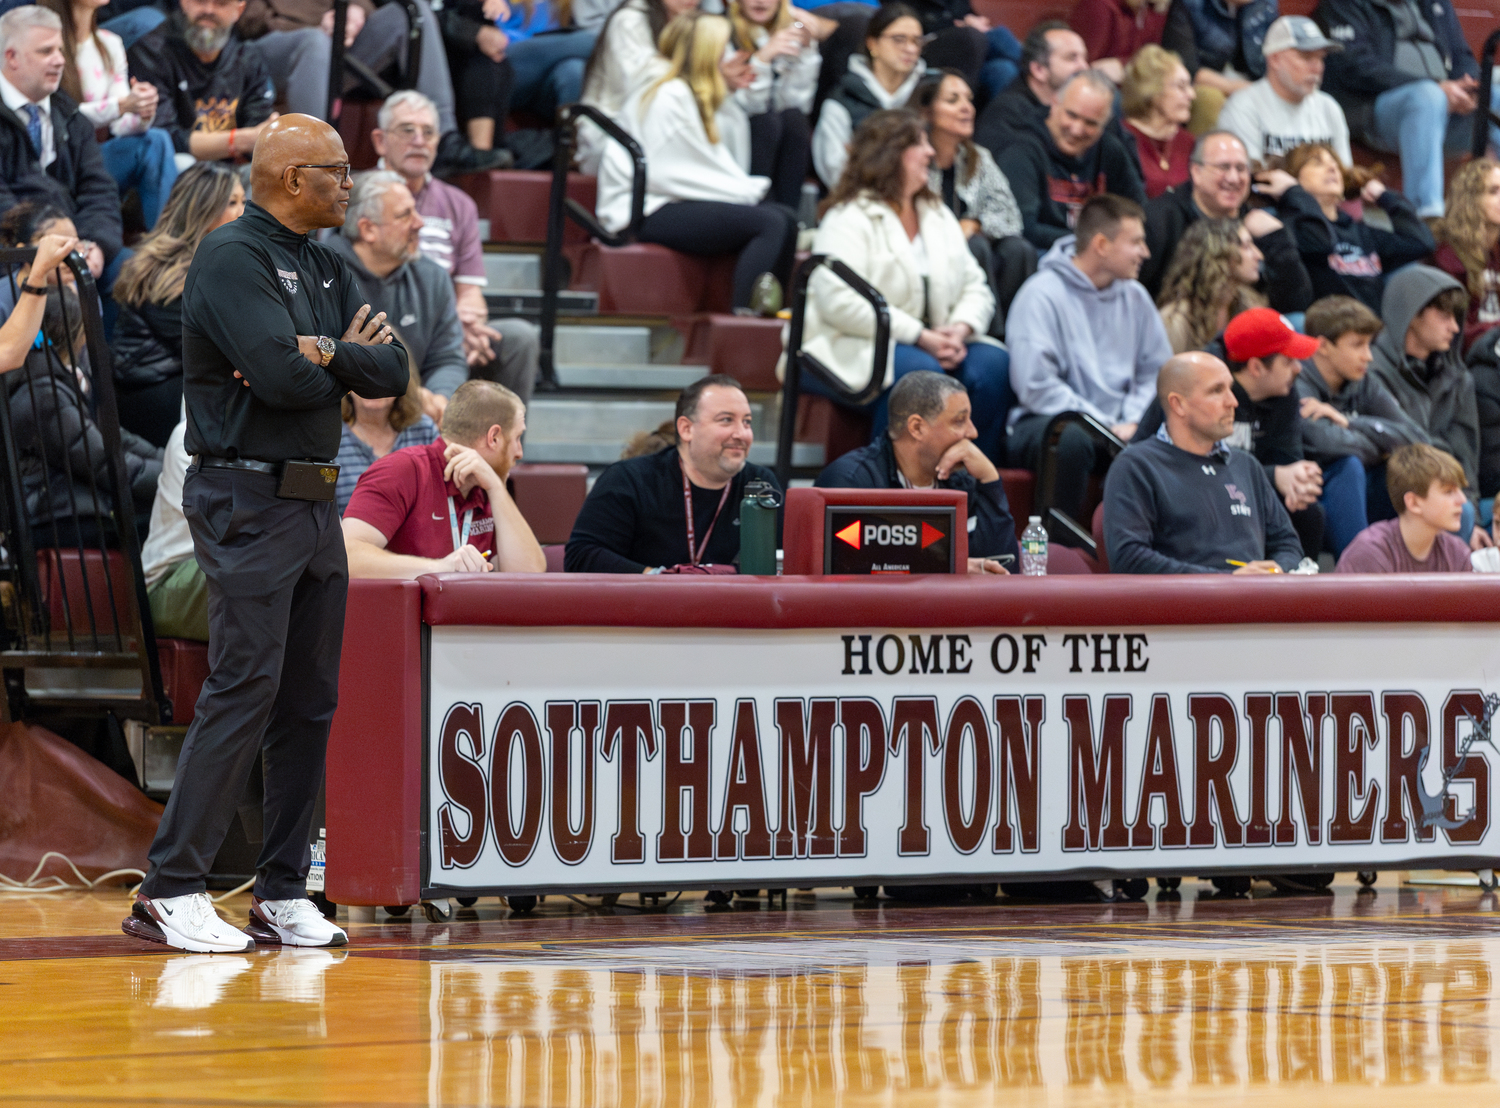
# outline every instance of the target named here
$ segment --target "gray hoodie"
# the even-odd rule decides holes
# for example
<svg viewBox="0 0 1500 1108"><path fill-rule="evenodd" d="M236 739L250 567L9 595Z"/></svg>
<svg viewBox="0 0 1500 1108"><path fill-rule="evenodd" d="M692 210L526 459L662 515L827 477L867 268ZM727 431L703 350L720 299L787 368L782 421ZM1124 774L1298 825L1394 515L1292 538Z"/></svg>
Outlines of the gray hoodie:
<svg viewBox="0 0 1500 1108"><path fill-rule="evenodd" d="M1158 372L1173 352L1160 316L1145 288L1137 280L1117 280L1100 290L1073 262L1075 235L1060 238L1041 260L1037 273L1025 282L1014 299L1006 323L1012 389L1020 401L1009 417L1012 424L1024 414L1051 415L1067 411L1083 411L1108 424L1138 421L1154 397Z"/></svg>
<svg viewBox="0 0 1500 1108"><path fill-rule="evenodd" d="M1430 442L1451 452L1463 466L1471 500L1477 493L1479 442L1479 420L1474 381L1460 355L1458 336L1449 351L1434 354L1422 361L1405 352L1405 338L1412 320L1431 301L1446 289L1463 287L1451 275L1430 266L1412 265L1389 276L1382 300L1382 316L1385 326L1372 345L1374 357L1369 371L1384 384L1413 422L1430 436Z"/></svg>
<svg viewBox="0 0 1500 1108"><path fill-rule="evenodd" d="M407 349L413 366L419 370L425 388L450 399L455 389L469 378L469 371L462 344L462 325L458 318L452 281L440 265L420 255L403 264L383 278L376 278L362 263L348 238L340 233L331 234L326 244L348 263L374 312L384 311Z"/></svg>
<svg viewBox="0 0 1500 1108"><path fill-rule="evenodd" d="M1402 445L1430 442L1430 436L1407 416L1387 387L1373 373L1347 384L1337 394L1333 393L1312 359L1307 359L1294 384L1299 398L1313 397L1330 405L1348 419L1349 425L1346 429L1327 419L1302 419L1301 424L1305 456L1325 466L1340 458L1351 455L1358 457L1365 466L1374 466L1385 460L1393 450Z"/></svg>

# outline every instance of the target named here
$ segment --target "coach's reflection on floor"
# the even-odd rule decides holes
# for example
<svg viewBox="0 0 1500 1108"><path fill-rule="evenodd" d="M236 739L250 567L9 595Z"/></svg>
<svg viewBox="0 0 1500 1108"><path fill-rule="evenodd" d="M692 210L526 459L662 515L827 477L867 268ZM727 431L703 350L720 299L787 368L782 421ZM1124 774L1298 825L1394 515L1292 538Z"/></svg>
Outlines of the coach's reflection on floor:
<svg viewBox="0 0 1500 1108"><path fill-rule="evenodd" d="M433 1103L632 1104L695 1108L724 1103L805 1103L804 1098L1005 1086L1247 1086L1298 1083L1467 1084L1491 1080L1500 1032L1491 1004L1500 940L1401 941L1303 947L1245 947L1218 958L1124 953L1069 957L983 956L961 962L901 960L889 965L828 964L824 969L790 969L700 964L691 950L678 951L680 965L656 964L637 969L581 968L588 956L555 963L434 962L431 966L432 1049L429 1089ZM802 966L817 958L816 944L768 944L755 963L793 947Z"/></svg>

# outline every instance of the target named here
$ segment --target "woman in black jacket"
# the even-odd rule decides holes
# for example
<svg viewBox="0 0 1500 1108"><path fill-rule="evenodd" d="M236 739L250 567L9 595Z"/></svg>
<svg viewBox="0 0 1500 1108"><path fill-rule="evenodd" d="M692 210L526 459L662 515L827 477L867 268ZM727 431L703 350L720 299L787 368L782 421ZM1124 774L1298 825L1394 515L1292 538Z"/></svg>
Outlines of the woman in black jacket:
<svg viewBox="0 0 1500 1108"><path fill-rule="evenodd" d="M176 181L156 227L139 243L133 256L126 261L113 289L119 309L113 344L115 386L121 425L162 448L179 419L183 392L181 298L186 275L199 243L209 232L237 218L244 208L245 194L236 172L221 162L198 162L183 172Z"/></svg>

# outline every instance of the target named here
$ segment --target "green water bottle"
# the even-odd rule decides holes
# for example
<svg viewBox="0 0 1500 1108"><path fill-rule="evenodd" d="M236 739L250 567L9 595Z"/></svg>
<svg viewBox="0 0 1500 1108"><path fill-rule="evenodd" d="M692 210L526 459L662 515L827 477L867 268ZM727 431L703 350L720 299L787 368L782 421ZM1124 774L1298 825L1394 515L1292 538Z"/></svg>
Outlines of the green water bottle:
<svg viewBox="0 0 1500 1108"><path fill-rule="evenodd" d="M748 575L776 575L776 533L777 513L781 503L781 496L772 485L764 481L751 481L746 485L740 507L740 573Z"/></svg>

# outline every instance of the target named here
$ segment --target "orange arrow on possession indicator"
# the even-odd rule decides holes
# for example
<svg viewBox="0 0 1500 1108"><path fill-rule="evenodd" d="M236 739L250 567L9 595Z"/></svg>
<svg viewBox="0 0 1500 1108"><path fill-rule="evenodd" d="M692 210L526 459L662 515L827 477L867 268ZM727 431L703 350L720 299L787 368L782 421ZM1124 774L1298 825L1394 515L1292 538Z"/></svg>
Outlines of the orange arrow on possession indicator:
<svg viewBox="0 0 1500 1108"><path fill-rule="evenodd" d="M856 521L835 533L835 537L843 541L855 549L860 549L861 545L860 537L861 521Z"/></svg>
<svg viewBox="0 0 1500 1108"><path fill-rule="evenodd" d="M927 523L923 521L922 528L922 540L921 547L925 549L936 542L945 538L946 536L943 532Z"/></svg>

